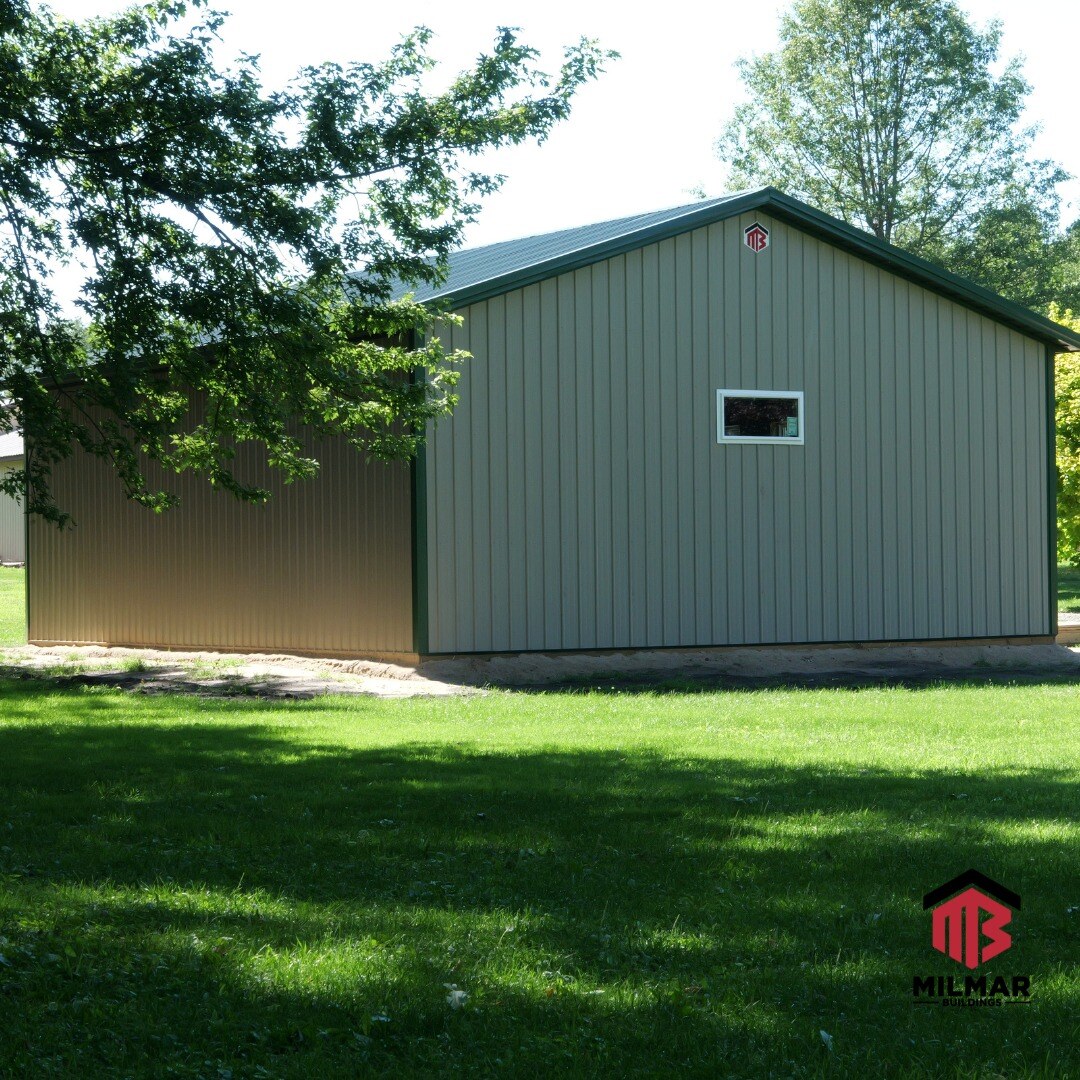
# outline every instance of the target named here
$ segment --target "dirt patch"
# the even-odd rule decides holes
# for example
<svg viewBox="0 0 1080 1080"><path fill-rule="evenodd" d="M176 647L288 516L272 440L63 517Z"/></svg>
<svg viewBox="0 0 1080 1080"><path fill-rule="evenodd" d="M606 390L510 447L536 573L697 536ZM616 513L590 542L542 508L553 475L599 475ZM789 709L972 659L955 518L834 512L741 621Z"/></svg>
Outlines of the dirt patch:
<svg viewBox="0 0 1080 1080"><path fill-rule="evenodd" d="M435 683L411 668L385 663L352 660L316 659L285 655L184 652L126 648L27 646L0 651L0 673L8 677L47 678L59 685L100 685L147 693L181 692L217 696L247 696L283 699L305 699L327 694L354 694L393 698L474 693L476 688Z"/></svg>
<svg viewBox="0 0 1080 1080"><path fill-rule="evenodd" d="M586 653L543 653L435 658L415 667L358 660L316 659L288 655L234 654L91 647L25 647L0 651L0 673L8 677L47 678L59 685L105 685L143 693L183 692L217 696L251 696L274 699L302 699L328 694L354 694L393 698L477 693L489 687L553 689L564 688L645 689L669 686L708 688L774 686L852 686L896 683L919 684L941 681L1080 681L1080 650L1047 644L1029 645L749 648L639 650Z"/></svg>
<svg viewBox="0 0 1080 1080"><path fill-rule="evenodd" d="M621 652L561 654L526 653L509 656L461 657L428 660L419 670L428 678L458 685L528 687L616 684L615 688L634 684L691 683L721 687L856 685L902 682L1033 680L1039 679L1080 680L1080 651L1051 644L1032 645L926 646L783 647L645 650Z"/></svg>

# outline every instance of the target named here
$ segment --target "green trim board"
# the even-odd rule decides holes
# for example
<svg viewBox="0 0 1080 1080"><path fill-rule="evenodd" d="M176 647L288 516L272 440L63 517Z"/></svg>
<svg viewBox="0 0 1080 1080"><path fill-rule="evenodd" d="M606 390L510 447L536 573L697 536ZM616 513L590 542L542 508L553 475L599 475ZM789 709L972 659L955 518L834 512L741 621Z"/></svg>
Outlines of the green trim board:
<svg viewBox="0 0 1080 1080"><path fill-rule="evenodd" d="M31 531L30 526L30 515L26 508L29 500L29 484L24 481L24 497L26 501L23 514L24 546L24 618L27 643L31 640L30 636L31 624L31 599L30 576L29 572L31 555L30 546Z"/></svg>
<svg viewBox="0 0 1080 1080"><path fill-rule="evenodd" d="M1048 344L1046 372L1047 444L1047 513L1050 632L1056 637L1059 629L1058 609L1057 534L1056 498L1057 488L1056 447L1056 400L1055 393L1056 349Z"/></svg>
<svg viewBox="0 0 1080 1080"><path fill-rule="evenodd" d="M550 235L551 244L543 244L544 237L509 242L452 254L447 281L441 288L413 290L418 299L454 310L718 222L749 212L763 212L1040 341L1060 351L1080 351L1080 335L985 288L908 253L771 187L607 223L605 239L588 242L602 226L591 226ZM460 266L468 256L470 281L455 286L456 264ZM560 243L569 250L537 259L536 252L558 247ZM520 251L521 263L514 265L515 249ZM490 265L494 274L484 277L485 265Z"/></svg>
<svg viewBox="0 0 1080 1080"><path fill-rule="evenodd" d="M427 457L428 445L425 439L410 463L410 497L411 503L410 526L412 581L413 648L416 653L422 655L427 653L429 638L427 470ZM416 368L411 377L416 381L425 380L424 369ZM421 335L413 334L412 348L419 348L424 341Z"/></svg>
<svg viewBox="0 0 1080 1080"><path fill-rule="evenodd" d="M411 471L412 533L413 638L415 652L422 655L428 651L429 625L428 606L428 578L427 559L428 553L426 444L413 459Z"/></svg>

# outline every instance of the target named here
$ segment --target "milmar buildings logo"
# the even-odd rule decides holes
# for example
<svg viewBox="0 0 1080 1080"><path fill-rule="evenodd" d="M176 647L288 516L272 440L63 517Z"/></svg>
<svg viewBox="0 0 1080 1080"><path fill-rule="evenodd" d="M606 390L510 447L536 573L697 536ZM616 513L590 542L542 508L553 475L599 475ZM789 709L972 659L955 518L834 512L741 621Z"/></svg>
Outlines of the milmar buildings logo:
<svg viewBox="0 0 1080 1080"><path fill-rule="evenodd" d="M1010 948L1012 943L1011 935L1002 928L1012 920L1012 908L1019 910L1022 904L1019 896L975 870L970 870L927 894L923 901L924 910L933 908L932 927L933 947L972 970Z"/></svg>
<svg viewBox="0 0 1080 1080"><path fill-rule="evenodd" d="M931 941L934 949L972 971L1010 949L1013 943L1011 935L1005 928L1012 921L1013 912L1021 909L1020 895L975 870L969 870L924 895L923 909L932 909ZM1030 977L1026 975L968 975L963 977L951 975L915 975L913 982L913 1000L917 1003L951 1005L996 1005L1031 1001Z"/></svg>
<svg viewBox="0 0 1080 1080"><path fill-rule="evenodd" d="M767 228L755 221L744 229L744 244L756 254L761 254L770 244L770 234Z"/></svg>

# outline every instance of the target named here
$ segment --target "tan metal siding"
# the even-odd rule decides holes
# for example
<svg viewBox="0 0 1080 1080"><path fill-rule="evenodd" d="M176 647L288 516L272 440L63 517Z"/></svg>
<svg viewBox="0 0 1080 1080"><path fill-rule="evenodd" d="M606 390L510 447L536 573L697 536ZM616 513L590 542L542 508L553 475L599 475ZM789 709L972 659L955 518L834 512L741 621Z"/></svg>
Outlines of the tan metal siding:
<svg viewBox="0 0 1080 1080"><path fill-rule="evenodd" d="M412 653L409 468L369 462L341 440L309 442L322 467L317 480L286 485L249 450L237 458L246 479L257 480L274 492L272 502L262 507L244 505L190 476L164 479L181 496L181 506L160 516L124 499L113 475L102 462L81 453L57 469L54 479L57 499L73 516L76 526L63 532L37 521L31 523L29 574L30 640L361 655Z"/></svg>
<svg viewBox="0 0 1080 1080"><path fill-rule="evenodd" d="M1043 345L762 214L713 225L475 305L443 336L474 353L461 379L459 410L433 430L428 447L429 649L439 652L1041 635L1049 632ZM715 390L722 387L805 391L806 445L719 446L715 440ZM742 229L756 216L772 229L772 247L757 257L741 244Z"/></svg>
<svg viewBox="0 0 1080 1080"><path fill-rule="evenodd" d="M25 562L25 521L21 501L0 492L0 563ZM0 462L0 474L10 472L22 467L22 461Z"/></svg>

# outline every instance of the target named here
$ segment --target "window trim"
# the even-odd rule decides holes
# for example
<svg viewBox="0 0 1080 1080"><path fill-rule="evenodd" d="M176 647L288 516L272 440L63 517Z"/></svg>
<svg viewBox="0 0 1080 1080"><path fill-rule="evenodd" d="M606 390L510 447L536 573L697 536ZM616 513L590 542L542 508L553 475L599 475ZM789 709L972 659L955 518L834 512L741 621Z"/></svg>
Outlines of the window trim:
<svg viewBox="0 0 1080 1080"><path fill-rule="evenodd" d="M785 390L766 390L722 388L717 390L717 443L728 445L805 445L805 400L803 391ZM727 397L758 398L795 398L798 402L799 435L795 437L781 436L729 436L724 434L724 402Z"/></svg>

